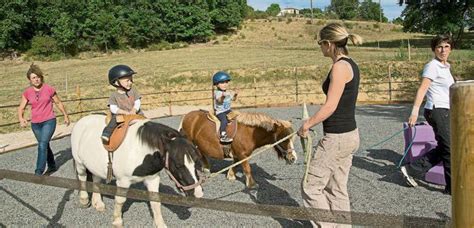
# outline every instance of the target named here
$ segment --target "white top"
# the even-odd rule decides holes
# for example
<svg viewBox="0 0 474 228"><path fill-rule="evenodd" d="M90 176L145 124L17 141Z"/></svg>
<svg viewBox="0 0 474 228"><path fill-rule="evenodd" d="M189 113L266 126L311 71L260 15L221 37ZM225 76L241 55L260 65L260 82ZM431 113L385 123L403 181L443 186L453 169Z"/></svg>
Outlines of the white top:
<svg viewBox="0 0 474 228"><path fill-rule="evenodd" d="M214 95L214 102L215 114L217 115L221 113L225 112L231 109L231 104L234 93L229 91L227 91L215 90ZM223 95L224 97L224 99L222 103L219 103L218 101Z"/></svg>
<svg viewBox="0 0 474 228"><path fill-rule="evenodd" d="M426 94L426 103L424 108L432 110L433 107L440 108L445 108L450 109L450 96L449 89L452 84L454 84L454 80L451 74L450 69L450 63L443 64L438 59L434 59L425 65L422 73L422 77L429 78L432 82Z"/></svg>

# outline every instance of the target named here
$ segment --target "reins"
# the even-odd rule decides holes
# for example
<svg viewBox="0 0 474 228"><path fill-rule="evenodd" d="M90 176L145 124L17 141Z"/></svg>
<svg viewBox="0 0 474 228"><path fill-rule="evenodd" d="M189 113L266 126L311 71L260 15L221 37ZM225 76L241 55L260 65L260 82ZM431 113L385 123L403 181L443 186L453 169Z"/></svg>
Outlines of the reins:
<svg viewBox="0 0 474 228"><path fill-rule="evenodd" d="M184 186L180 183L179 182L169 170L169 152L166 152L165 161L165 170L168 175L175 183L178 189L180 189L183 191L191 190L202 184L203 180L205 177L203 178L199 171L198 172L198 181L193 184L185 186Z"/></svg>
<svg viewBox="0 0 474 228"><path fill-rule="evenodd" d="M252 153L251 155L246 158L239 161L229 166L207 176L204 178L208 180L215 177L220 174L244 162L248 160L261 153L262 153L286 140L287 140L297 133L298 132L294 132L290 134L272 144L269 144L259 148L256 152Z"/></svg>

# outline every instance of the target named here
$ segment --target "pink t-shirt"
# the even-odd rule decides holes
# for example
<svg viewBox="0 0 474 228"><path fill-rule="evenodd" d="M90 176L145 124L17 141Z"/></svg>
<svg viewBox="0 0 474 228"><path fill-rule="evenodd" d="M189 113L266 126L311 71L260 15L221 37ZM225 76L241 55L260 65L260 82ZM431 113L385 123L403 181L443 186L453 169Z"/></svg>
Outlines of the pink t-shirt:
<svg viewBox="0 0 474 228"><path fill-rule="evenodd" d="M32 86L28 88L24 91L22 95L27 99L29 104L31 104L31 123L39 123L55 118L55 115L53 109L53 97L56 93L55 89L47 84L43 83L43 84L39 91L35 91L35 90Z"/></svg>

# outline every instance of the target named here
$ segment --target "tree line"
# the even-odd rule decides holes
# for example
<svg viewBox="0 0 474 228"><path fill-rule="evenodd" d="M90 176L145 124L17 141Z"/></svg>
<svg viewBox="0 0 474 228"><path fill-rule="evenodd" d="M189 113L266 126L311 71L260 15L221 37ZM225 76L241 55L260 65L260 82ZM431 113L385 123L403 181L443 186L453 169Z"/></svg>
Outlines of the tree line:
<svg viewBox="0 0 474 228"><path fill-rule="evenodd" d="M0 49L2 53L14 51L31 51L38 55L50 55L56 53L68 55L74 55L82 51L108 51L112 49L143 48L161 42L198 42L205 41L217 33L229 30L240 25L244 18L247 8L246 0L176 0L104 1L100 0L78 1L14 0L16 1L1 1L0 9Z"/></svg>
<svg viewBox="0 0 474 228"><path fill-rule="evenodd" d="M379 4L371 0L364 0L360 2L357 0L331 0L331 4L323 10L319 8L313 8L312 13L310 8L304 8L299 10L299 13L305 17L311 17L321 19L332 19L353 20L376 21L388 22L388 20L381 9ZM248 19L263 19L272 16L276 16L281 11L280 4L272 3L265 11L255 10L249 6L246 14Z"/></svg>

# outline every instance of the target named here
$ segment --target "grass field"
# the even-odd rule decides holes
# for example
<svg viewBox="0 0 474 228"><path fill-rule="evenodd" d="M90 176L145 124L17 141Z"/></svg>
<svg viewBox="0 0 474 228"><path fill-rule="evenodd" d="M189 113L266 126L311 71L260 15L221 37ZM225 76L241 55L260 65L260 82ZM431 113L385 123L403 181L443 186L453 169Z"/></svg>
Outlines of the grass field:
<svg viewBox="0 0 474 228"><path fill-rule="evenodd" d="M170 90L209 89L211 75L217 70L229 70L234 78L231 86L238 87L253 88L255 79L258 87L292 84L297 76L303 90L320 92L319 83L327 73L330 63L329 59L323 57L314 39L316 32L329 21L316 20L310 25L307 19L281 19L246 21L237 32L217 36L208 43L191 45L187 48L161 51L132 50L128 52L100 54L96 57L87 57L97 53L86 53L75 59L70 59L54 62L37 62L46 74L45 78L46 82L56 87L62 100L78 98L79 90L81 98L108 96L113 89L107 82L107 70L115 64L127 64L138 72L134 86L142 93L149 93ZM422 67L432 56L429 46L430 35L411 33L403 33L398 25L365 22L345 21L344 23L352 33L360 34L364 39L365 44L360 47L350 47L350 54L360 65L363 82L381 82L387 80L388 65L391 65L391 73L394 80L417 80ZM31 63L18 60L0 61L0 78L3 83L0 95L0 106L18 104L22 90L28 86L25 73ZM473 77L474 67L474 50L454 50L450 56L453 74L462 78ZM209 98L210 91L200 93L176 93L148 96L146 103L163 102L170 99L175 100L190 98ZM0 109L0 125L16 121L16 108ZM84 102L83 108L105 108L105 100L96 100L91 102ZM259 92L282 93L295 90L290 87L281 87L277 90L259 89ZM270 97L259 101L263 103L276 103L293 99L294 98L274 98ZM76 104L68 103L67 108L71 111L76 111L80 107ZM256 91L243 89L242 94L251 96ZM410 52L411 60L408 62L407 38L411 46ZM374 96L360 96L367 100L378 98ZM197 101L193 103L209 103L209 101Z"/></svg>

